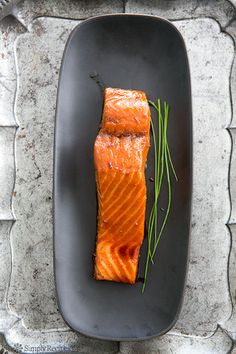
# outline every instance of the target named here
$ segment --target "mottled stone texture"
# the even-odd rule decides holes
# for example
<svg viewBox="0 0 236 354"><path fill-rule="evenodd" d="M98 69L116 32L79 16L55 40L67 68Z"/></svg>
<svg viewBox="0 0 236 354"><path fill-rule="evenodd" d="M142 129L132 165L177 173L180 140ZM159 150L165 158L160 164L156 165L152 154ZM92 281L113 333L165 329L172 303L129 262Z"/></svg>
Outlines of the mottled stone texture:
<svg viewBox="0 0 236 354"><path fill-rule="evenodd" d="M17 353L16 351L7 344L5 339L3 335L0 334L0 353L3 354L13 354Z"/></svg>
<svg viewBox="0 0 236 354"><path fill-rule="evenodd" d="M231 75L231 89L232 101L233 111L232 120L230 125L232 128L236 128L236 104L236 58L235 56L234 61L232 66ZM231 35L234 40L235 43L236 39L236 17L234 17L234 18L229 24L226 29L229 34ZM236 219L234 219L234 223L235 221Z"/></svg>
<svg viewBox="0 0 236 354"><path fill-rule="evenodd" d="M230 1L214 0L201 1L197 0L190 0L186 1L180 0L148 0L150 1L142 0L127 0L125 10L129 13L139 13L153 15L158 16L162 16L171 20L191 18L207 17L211 17L215 19L220 22L222 26L227 25L229 21L235 14L235 9Z"/></svg>
<svg viewBox="0 0 236 354"><path fill-rule="evenodd" d="M0 33L1 37L0 42L0 103L0 126L6 126L15 125L14 112L13 113L14 106L13 104L16 86L16 77L15 62L13 52L14 42L18 35L24 31L21 25L12 19L10 18L6 18L0 22Z"/></svg>
<svg viewBox="0 0 236 354"><path fill-rule="evenodd" d="M195 338L179 336L172 336L168 335L168 334L158 338L142 342L122 342L120 346L120 353L125 354L224 354L229 353L232 346L232 343L228 335L224 333L221 329L218 329L214 336L206 339L200 338Z"/></svg>
<svg viewBox="0 0 236 354"><path fill-rule="evenodd" d="M229 261L229 273L230 289L233 308L231 315L229 319L223 323L223 327L227 330L231 337L236 341L236 270L236 224L230 226L231 233L232 237L232 244L230 256Z"/></svg>
<svg viewBox="0 0 236 354"><path fill-rule="evenodd" d="M0 261L0 332L6 332L14 323L18 319L13 315L8 313L7 302L7 298L9 287L9 283L11 272L11 256L10 241L9 243L10 237L10 232L12 225L12 221L0 221L0 256L1 254Z"/></svg>
<svg viewBox="0 0 236 354"><path fill-rule="evenodd" d="M11 206L12 194L13 190L14 174L14 152L13 154L15 131L16 129L13 127L0 127L0 220L11 220L13 217Z"/></svg>
<svg viewBox="0 0 236 354"><path fill-rule="evenodd" d="M120 0L79 1L25 0L14 10L22 24L27 27L27 32L22 34L25 30L20 23L8 18L0 23L0 221L0 239L0 332L4 332L7 340L18 351L36 352L76 350L81 354L98 353L117 353L118 343L93 340L73 332L66 326L59 313L55 297L52 260L52 180L53 136L58 75L63 51L68 35L78 22L69 19L82 19L94 15L124 11L124 2ZM144 342L123 342L120 346L120 353L127 354L181 353L214 354L231 352L232 340L218 325L227 330L230 336L236 340L236 280L235 276L236 254L236 225L225 226L227 222L236 223L236 171L235 139L236 115L231 112L229 87L231 82L233 108L236 102L236 65L233 61L234 44L232 40L220 27L236 39L235 1L211 0L204 1L160 0L128 0L125 7L127 12L161 15L175 21L185 40L189 57L191 74L193 103L194 177L192 224L189 270L183 308L176 326L167 335ZM228 172L230 161L231 144L233 145L230 174L230 189L232 208L230 216ZM44 18L32 19L43 16L62 17L68 19ZM14 107L14 99L17 73L18 88ZM4 352L1 346L7 348L6 343L0 341L0 354ZM231 287L229 299L228 279ZM16 167L14 157L14 141L15 147ZM230 134L226 129L231 124ZM227 270L229 251L229 273ZM14 187L14 171L16 179ZM13 50L15 44L15 59ZM209 17L215 18L218 23Z"/></svg>
<svg viewBox="0 0 236 354"><path fill-rule="evenodd" d="M78 19L84 19L90 17L104 14L117 13L123 12L124 5L122 0L98 0L94 1L82 0L69 0L71 1L63 0L56 1L54 0L24 0L19 4L15 10L15 12L20 21L27 27L35 17L43 16L47 16Z"/></svg>
<svg viewBox="0 0 236 354"><path fill-rule="evenodd" d="M229 219L230 207L228 192L228 170L231 145L230 136L225 128L230 124L231 114L229 90L229 75L233 58L234 47L231 38L220 32L220 28L215 21L199 19L194 21L183 21L175 23L184 37L188 52L190 66L192 89L193 117L193 194L192 225L190 255L190 261L185 299L183 309L176 327L182 333L207 336L213 333L218 322L227 319L230 314L231 307L227 289L227 262L230 243L229 233L225 225ZM191 31L187 30L190 23L194 23Z"/></svg>
<svg viewBox="0 0 236 354"><path fill-rule="evenodd" d="M48 352L63 352L78 351L79 354L116 354L118 351L118 343L116 342L98 340L89 338L69 330L62 331L58 326L57 330L49 331L34 331L24 328L21 323L18 322L6 336L7 340L16 351L23 352L34 353L39 352L43 353Z"/></svg>

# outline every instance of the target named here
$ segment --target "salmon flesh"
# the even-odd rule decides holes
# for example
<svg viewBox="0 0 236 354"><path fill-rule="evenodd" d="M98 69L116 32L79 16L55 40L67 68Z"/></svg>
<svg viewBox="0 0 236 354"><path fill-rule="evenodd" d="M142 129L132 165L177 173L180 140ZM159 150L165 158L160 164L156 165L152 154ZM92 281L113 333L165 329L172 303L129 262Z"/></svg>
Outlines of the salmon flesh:
<svg viewBox="0 0 236 354"><path fill-rule="evenodd" d="M145 92L108 88L105 90L104 107L101 128L96 138L94 148L94 161L95 165L98 203L98 227L95 260L95 280L106 280L133 284L136 280L138 268L139 252L144 236L144 228L146 204L146 193L145 170L147 155L150 143L150 111Z"/></svg>

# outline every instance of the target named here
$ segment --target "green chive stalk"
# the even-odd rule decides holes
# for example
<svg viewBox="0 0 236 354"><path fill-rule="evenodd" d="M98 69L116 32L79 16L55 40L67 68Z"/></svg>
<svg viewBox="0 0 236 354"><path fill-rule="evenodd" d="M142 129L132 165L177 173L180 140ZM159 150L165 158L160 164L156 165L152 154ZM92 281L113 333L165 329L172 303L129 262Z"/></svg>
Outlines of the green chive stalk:
<svg viewBox="0 0 236 354"><path fill-rule="evenodd" d="M167 222L171 207L172 195L172 190L170 174L170 167L176 180L178 180L174 167L168 143L167 134L169 111L169 106L164 100L164 116L162 113L162 107L160 99L158 99L157 104L149 100L149 104L157 111L158 127L158 137L156 134L155 127L151 118L151 130L153 138L154 154L154 201L149 215L147 235L148 241L148 245L143 284L142 291L143 293L146 286L150 261L153 265L156 253L158 244L162 235ZM164 173L166 174L168 199L167 206L164 218L158 233L158 201L162 188Z"/></svg>

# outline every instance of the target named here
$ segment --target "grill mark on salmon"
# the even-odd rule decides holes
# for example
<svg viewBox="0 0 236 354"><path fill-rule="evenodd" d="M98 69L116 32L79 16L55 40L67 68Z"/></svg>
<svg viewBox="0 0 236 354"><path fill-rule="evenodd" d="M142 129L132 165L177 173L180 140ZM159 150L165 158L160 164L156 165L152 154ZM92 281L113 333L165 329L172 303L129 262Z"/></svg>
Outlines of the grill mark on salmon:
<svg viewBox="0 0 236 354"><path fill-rule="evenodd" d="M144 227L146 203L146 185L144 172L149 145L150 117L150 112L145 93L137 91L107 88L105 92L104 107L101 128L95 141L94 152L98 201L98 228L95 258L95 280L107 280L132 284L136 281L140 248L144 237Z"/></svg>

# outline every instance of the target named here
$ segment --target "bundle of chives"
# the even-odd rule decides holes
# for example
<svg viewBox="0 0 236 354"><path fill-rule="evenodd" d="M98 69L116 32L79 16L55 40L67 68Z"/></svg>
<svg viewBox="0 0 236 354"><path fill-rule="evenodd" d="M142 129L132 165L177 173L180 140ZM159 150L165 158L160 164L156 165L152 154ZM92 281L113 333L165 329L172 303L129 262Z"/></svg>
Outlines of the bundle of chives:
<svg viewBox="0 0 236 354"><path fill-rule="evenodd" d="M149 266L150 262L153 264L157 248L159 242L166 224L169 215L171 204L171 190L170 167L177 182L177 177L172 160L167 138L167 133L169 113L169 106L164 100L164 116L162 112L161 102L159 98L156 104L149 100L149 104L157 111L158 119L158 141L156 138L156 133L152 118L151 121L151 129L153 138L154 152L154 202L149 217L147 234L148 241L148 245L143 285L142 292L144 292L147 280ZM162 186L164 171L166 174L168 189L168 200L165 215L158 232L157 211L158 201Z"/></svg>

